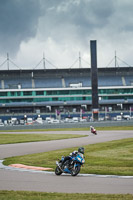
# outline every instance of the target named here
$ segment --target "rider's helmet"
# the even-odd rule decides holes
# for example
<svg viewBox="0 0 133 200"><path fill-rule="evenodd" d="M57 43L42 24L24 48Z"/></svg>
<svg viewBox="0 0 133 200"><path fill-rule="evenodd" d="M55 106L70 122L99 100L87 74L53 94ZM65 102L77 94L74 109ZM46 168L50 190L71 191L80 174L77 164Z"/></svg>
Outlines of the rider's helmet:
<svg viewBox="0 0 133 200"><path fill-rule="evenodd" d="M84 147L79 147L78 152L84 154Z"/></svg>

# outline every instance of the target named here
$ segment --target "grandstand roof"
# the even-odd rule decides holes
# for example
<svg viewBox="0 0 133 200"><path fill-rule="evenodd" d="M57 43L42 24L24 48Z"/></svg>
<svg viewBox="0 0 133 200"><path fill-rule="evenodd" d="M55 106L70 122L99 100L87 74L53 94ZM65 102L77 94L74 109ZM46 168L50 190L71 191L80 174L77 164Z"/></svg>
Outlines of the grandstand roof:
<svg viewBox="0 0 133 200"><path fill-rule="evenodd" d="M33 69L29 70L24 69L18 70L0 70L0 77L17 76L28 76L32 77L33 76L37 76L37 77L41 75L42 76L54 76L52 75L61 76L68 76L72 74L75 75L78 73L78 74L82 74L82 73L87 75L91 73L91 68L66 68L68 69L64 68L65 69L61 68L63 69ZM107 68L103 67L105 68L98 68L98 74L103 75L119 74L122 75L122 74L127 75L125 74L133 75L133 67L115 67Z"/></svg>

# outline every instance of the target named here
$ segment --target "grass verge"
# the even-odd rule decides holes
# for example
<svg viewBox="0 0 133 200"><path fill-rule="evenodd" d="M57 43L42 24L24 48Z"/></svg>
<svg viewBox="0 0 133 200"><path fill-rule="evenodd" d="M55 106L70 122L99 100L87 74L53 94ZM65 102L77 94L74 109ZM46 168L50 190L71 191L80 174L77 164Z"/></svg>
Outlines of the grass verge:
<svg viewBox="0 0 133 200"><path fill-rule="evenodd" d="M25 130L27 129L23 130L0 130L0 132L10 132L8 131L13 132L26 132L41 131L90 131L90 127L88 126L89 127L74 128L63 128L49 129L51 128L47 129L29 129ZM98 130L103 130L101 131L106 130L133 130L133 126L112 126L108 127L94 127Z"/></svg>
<svg viewBox="0 0 133 200"><path fill-rule="evenodd" d="M77 194L59 193L52 193L40 192L36 192L18 191L6 191L2 190L4 191L0 191L1 200L20 200L55 200L71 200L69 199L76 200L113 200L131 200L133 199L133 195L129 194L79 194L81 193Z"/></svg>
<svg viewBox="0 0 133 200"><path fill-rule="evenodd" d="M85 135L80 135L76 134L78 135L70 134L0 134L0 144L8 144L17 143L30 142L47 141L53 140L68 139L72 138L85 137Z"/></svg>
<svg viewBox="0 0 133 200"><path fill-rule="evenodd" d="M84 146L85 148L85 161L86 161L84 166L81 170L81 173L96 174L101 174L122 175L128 175L133 176L133 138L127 138L129 139L125 139L114 141L104 143L94 144ZM62 155L66 156L67 155L71 152L75 150L75 148L68 148L70 149L65 149L48 152L35 154L20 156L5 159L4 164L6 165L19 163L21 164L37 166L55 168L55 161L61 158Z"/></svg>

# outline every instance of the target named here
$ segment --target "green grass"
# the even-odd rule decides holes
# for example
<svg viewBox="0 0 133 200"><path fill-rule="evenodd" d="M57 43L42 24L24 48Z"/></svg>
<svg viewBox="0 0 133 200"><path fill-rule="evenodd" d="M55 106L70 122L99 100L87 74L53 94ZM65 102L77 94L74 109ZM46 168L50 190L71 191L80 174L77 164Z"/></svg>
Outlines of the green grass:
<svg viewBox="0 0 133 200"><path fill-rule="evenodd" d="M112 127L98 127L95 129L99 130L103 130L101 131L107 130L111 130L109 131L114 130L133 130L133 126L117 126L119 127L115 126L114 127L110 126Z"/></svg>
<svg viewBox="0 0 133 200"><path fill-rule="evenodd" d="M19 130L0 130L0 132L10 132L8 131L13 132L26 132L41 131L87 131L89 130L90 132L90 127L88 126L89 127L74 128L64 128L48 129L35 129ZM111 126L109 127L94 127L98 130L133 130L133 126Z"/></svg>
<svg viewBox="0 0 133 200"><path fill-rule="evenodd" d="M85 135L80 135L76 134L78 135L70 134L0 134L0 144L7 144L18 143L29 142L46 141L54 140L67 139L72 138L85 137Z"/></svg>
<svg viewBox="0 0 133 200"><path fill-rule="evenodd" d="M65 139L81 137L85 137L82 135L72 135L66 134L60 135L62 134L57 135L53 134L41 134L37 133L39 134L25 134L27 135L21 134L0 134L0 144L6 144L17 143L28 142L43 141L54 140ZM89 134L90 132L90 128L88 127L83 127L81 128L69 128L51 129L43 129L19 130L11 130L10 132L20 132L24 133L28 131L29 132L42 131L46 132L45 131L49 132L47 131L88 131ZM133 130L133 126L128 126L130 127L96 127L97 131L116 130ZM10 130L3 130L5 131L0 131L0 132L4 132L8 133L9 131Z"/></svg>
<svg viewBox="0 0 133 200"><path fill-rule="evenodd" d="M77 194L59 193L53 193L39 192L35 192L17 191L0 191L0 199L3 200L28 200L63 200L61 199L66 200L101 200L131 200L133 199L133 195L129 194L79 194L81 193Z"/></svg>
<svg viewBox="0 0 133 200"><path fill-rule="evenodd" d="M85 146L85 161L86 161L83 168L81 169L81 173L96 174L101 174L122 175L129 175L133 176L133 138L127 138L129 139L125 139L114 141L104 143L94 144L89 145ZM14 157L5 159L4 163L5 165L14 164L18 163L28 165L39 166L46 167L55 168L55 161L61 158L62 155L66 156L67 155L71 152L77 148L68 148L70 149L65 149L48 152L21 156Z"/></svg>

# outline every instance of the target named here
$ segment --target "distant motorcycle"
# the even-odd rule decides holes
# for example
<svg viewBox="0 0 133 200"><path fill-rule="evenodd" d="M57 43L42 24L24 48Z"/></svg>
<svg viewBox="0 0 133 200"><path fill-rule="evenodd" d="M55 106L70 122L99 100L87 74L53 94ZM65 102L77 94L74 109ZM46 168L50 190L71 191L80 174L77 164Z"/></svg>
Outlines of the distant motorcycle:
<svg viewBox="0 0 133 200"><path fill-rule="evenodd" d="M96 129L92 126L90 126L91 133L92 133L96 135L97 135L97 133Z"/></svg>
<svg viewBox="0 0 133 200"><path fill-rule="evenodd" d="M56 166L55 173L57 175L61 175L63 173L67 173L73 175L71 176L76 176L80 171L81 167L85 162L85 161L82 155L78 154L75 157L71 156L70 155L70 160L66 160L62 166L62 163L64 159L63 155L61 159L59 162L57 160L56 162L57 168Z"/></svg>

